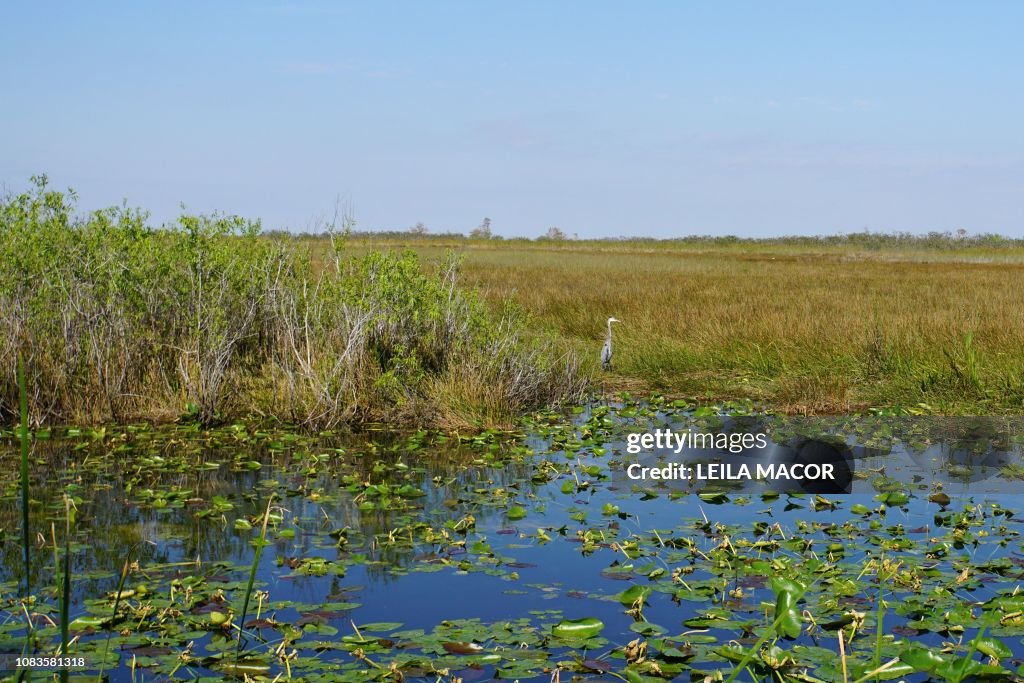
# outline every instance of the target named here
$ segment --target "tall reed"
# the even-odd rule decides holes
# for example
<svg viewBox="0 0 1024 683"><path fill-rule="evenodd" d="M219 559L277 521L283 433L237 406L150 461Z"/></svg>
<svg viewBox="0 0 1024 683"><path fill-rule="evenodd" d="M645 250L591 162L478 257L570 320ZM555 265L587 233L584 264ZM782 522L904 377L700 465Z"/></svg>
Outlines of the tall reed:
<svg viewBox="0 0 1024 683"><path fill-rule="evenodd" d="M20 482L22 525L23 566L24 574L24 591L23 596L27 618L24 654L29 655L33 650L33 624L30 612L31 582L29 510L29 446L28 423L28 404L24 362L23 358L19 354L18 361L18 377L20 412ZM23 670L18 680L31 681L31 671Z"/></svg>
<svg viewBox="0 0 1024 683"><path fill-rule="evenodd" d="M23 562L24 572L24 599L28 599L31 593L30 564L29 496L29 451L27 390L25 376L24 360L19 355L18 368L18 379L20 399L20 426L19 430L21 451L20 466L20 481L22 528Z"/></svg>
<svg viewBox="0 0 1024 683"><path fill-rule="evenodd" d="M132 558L140 546L140 543L136 543L129 549L122 566L118 581L113 605L111 613L110 630L108 630L100 663L100 669L97 675L97 683L103 682L103 677L109 652L110 641L114 625L117 619L118 609L122 600L122 596L130 570Z"/></svg>
<svg viewBox="0 0 1024 683"><path fill-rule="evenodd" d="M238 669L246 617L255 582L257 572L263 548L267 544L266 535L274 496L272 495L265 510L259 538L256 545L245 594L240 618L237 627L239 631L239 638L236 644L235 659L235 668Z"/></svg>
<svg viewBox="0 0 1024 683"><path fill-rule="evenodd" d="M69 495L65 492L64 497L65 516L64 547L61 572L62 578L62 586L60 604L61 657L68 657L70 614L71 586L71 540L73 509L73 503ZM67 683L70 671L66 668L62 668L60 674L61 683Z"/></svg>

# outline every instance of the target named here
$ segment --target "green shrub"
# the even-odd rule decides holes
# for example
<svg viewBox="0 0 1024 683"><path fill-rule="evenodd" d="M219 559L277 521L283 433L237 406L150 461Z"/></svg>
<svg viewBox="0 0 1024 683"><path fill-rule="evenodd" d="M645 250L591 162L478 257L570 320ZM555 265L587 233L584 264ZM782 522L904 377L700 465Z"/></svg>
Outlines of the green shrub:
<svg viewBox="0 0 1024 683"><path fill-rule="evenodd" d="M535 405L579 397L585 384L571 355L549 358L540 340L526 338L522 319L510 311L498 317L458 284L459 262L452 256L435 267L424 267L414 253L371 252L359 258L345 258L343 234L336 234L326 267L315 265L307 248L286 234L263 235L260 224L234 216L183 214L174 224L151 228L144 212L114 207L76 216L74 193L49 190L45 177L37 177L31 191L2 200L0 212L0 417L11 419L16 409L15 357L20 349L27 359L32 411L34 421L118 421L135 417L163 419L189 414L205 422L255 414L323 428L347 421L400 417L446 424L499 420ZM459 386L487 387L487 391L453 389ZM456 411L439 402L455 401Z"/></svg>

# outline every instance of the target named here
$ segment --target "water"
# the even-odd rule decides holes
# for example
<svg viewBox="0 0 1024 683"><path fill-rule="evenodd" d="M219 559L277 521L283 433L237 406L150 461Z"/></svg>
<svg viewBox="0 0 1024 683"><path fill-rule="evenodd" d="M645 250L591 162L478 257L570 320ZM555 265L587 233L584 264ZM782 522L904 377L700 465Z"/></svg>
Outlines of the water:
<svg viewBox="0 0 1024 683"><path fill-rule="evenodd" d="M559 668L563 679L622 680L605 671L690 678L692 671L732 670L718 648L731 641L749 649L771 623L776 600L770 576L807 579L802 607L820 624L856 612L866 623L846 646L852 667L872 668L879 571L887 611L883 662L899 657L909 642L931 646L958 641L966 612L1020 655L1024 624L999 621L993 598L1010 593L1021 575L1022 557L1014 508L1022 453L1016 421L979 418L782 421L756 416L723 418L637 404L589 407L572 418L547 415L517 440L491 433L465 443L428 434L369 433L354 437L308 437L241 426L203 432L191 427L135 427L55 434L34 444L32 581L40 651L51 652L57 642L57 555L64 543L63 491L74 499L71 610L76 641L70 649L116 680L138 679L220 677L231 671L245 588L268 501L272 515L247 616L242 658L260 675L347 681L383 678L392 664L410 680L436 680L443 669L464 679L550 680ZM665 428L769 433L771 449L825 433L850 450L854 473L850 495L775 495L764 482L690 482L639 487L621 473L636 457L697 462L712 457L708 450L630 455L629 434ZM25 620L19 601L23 576L16 472L3 477L0 651L22 652ZM794 660L784 671L809 670L820 678L835 676L836 631L804 624L800 638L777 642ZM604 622L600 634L574 640L551 636L560 621L587 618ZM131 569L108 645L115 590L126 559ZM633 585L650 591L640 605L623 604L617 596ZM637 638L649 647L641 660L627 646ZM946 628L931 613L938 607L954 614ZM3 461L14 462L15 443L4 439ZM226 629L214 622L213 612L231 615Z"/></svg>

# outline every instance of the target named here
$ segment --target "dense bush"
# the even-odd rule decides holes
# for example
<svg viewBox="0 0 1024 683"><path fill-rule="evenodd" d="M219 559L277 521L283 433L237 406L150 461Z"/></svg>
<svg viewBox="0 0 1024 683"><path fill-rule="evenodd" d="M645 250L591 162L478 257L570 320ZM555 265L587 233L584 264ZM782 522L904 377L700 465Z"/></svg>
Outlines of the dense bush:
<svg viewBox="0 0 1024 683"><path fill-rule="evenodd" d="M76 216L74 194L49 190L45 178L36 178L34 189L0 202L0 417L10 419L16 409L15 365L19 352L27 360L34 421L92 421L174 418L185 412L205 421L256 414L323 428L347 421L398 417L447 426L499 421L532 406L579 397L584 385L573 356L542 353L542 340L526 339L522 322L512 310L494 316L472 293L458 286L458 261L452 257L433 268L425 268L413 253L372 252L359 258L345 258L342 235L335 234L327 263L318 262L290 235L262 235L259 223L223 215L182 215L176 223L158 228L148 227L146 214L128 208L111 208Z"/></svg>

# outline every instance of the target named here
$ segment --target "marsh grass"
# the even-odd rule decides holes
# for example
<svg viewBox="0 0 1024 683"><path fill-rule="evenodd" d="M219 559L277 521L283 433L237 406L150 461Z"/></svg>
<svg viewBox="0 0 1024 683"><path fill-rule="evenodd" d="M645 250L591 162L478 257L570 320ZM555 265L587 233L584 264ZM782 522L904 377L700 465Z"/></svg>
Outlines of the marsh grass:
<svg viewBox="0 0 1024 683"><path fill-rule="evenodd" d="M1024 308L1024 243L991 237L961 240L940 235L918 239L869 235L858 240L685 240L662 242L624 241L548 243L505 241L352 238L351 250L412 246L427 260L460 243L464 275L495 307L510 299L529 316L533 329L556 336L579 356L583 370L609 388L656 390L706 400L751 399L788 413L841 413L882 408L954 414L1019 414L1024 407ZM612 373L600 374L597 355L604 335L603 320L612 315L624 321L615 328L615 354Z"/></svg>

